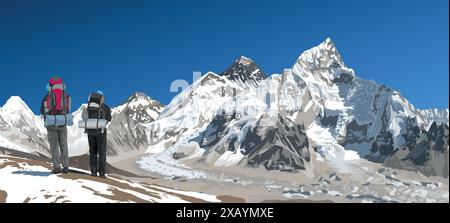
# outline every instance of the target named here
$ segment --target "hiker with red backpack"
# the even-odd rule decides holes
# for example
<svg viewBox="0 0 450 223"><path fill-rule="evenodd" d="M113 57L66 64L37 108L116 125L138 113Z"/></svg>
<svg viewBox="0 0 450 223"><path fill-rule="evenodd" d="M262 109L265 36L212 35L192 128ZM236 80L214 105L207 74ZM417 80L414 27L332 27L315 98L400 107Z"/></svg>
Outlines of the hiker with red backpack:
<svg viewBox="0 0 450 223"><path fill-rule="evenodd" d="M62 163L62 173L69 173L69 160L67 140L67 126L73 125L73 117L70 113L71 107L71 98L68 93L67 95L66 86L60 77L52 77L46 87L47 94L43 98L40 111L44 118L45 126L47 130L48 140L50 147L53 166L52 174L57 174L61 172L61 161Z"/></svg>
<svg viewBox="0 0 450 223"><path fill-rule="evenodd" d="M87 107L82 114L82 120L80 120L79 125L80 128L84 128L88 136L90 159L91 176L98 176L97 173L102 178L106 178L106 160L107 138L107 132L106 128L108 123L112 120L111 114L111 110L108 105L105 104L105 99L102 91L97 91L97 92L90 94Z"/></svg>

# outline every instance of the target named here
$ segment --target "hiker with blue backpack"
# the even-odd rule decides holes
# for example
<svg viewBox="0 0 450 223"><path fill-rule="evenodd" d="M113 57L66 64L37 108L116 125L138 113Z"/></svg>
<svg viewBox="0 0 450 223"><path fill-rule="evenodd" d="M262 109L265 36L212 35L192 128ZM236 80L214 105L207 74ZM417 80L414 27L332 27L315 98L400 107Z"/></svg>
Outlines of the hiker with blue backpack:
<svg viewBox="0 0 450 223"><path fill-rule="evenodd" d="M46 87L47 94L43 98L40 111L44 119L47 132L48 141L50 146L53 168L52 173L55 174L61 173L61 162L62 164L62 173L69 173L69 160L67 138L67 126L73 125L73 117L70 112L71 108L71 98L67 91L66 85L63 82L62 78L58 77L52 77Z"/></svg>

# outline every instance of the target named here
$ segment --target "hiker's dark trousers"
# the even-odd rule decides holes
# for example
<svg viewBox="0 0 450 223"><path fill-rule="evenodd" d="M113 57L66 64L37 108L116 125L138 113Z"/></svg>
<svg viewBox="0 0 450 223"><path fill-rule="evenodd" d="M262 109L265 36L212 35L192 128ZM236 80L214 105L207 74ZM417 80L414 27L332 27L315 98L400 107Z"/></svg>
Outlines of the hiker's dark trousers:
<svg viewBox="0 0 450 223"><path fill-rule="evenodd" d="M90 165L91 173L95 175L96 175L98 172L100 176L105 175L106 171L106 155L107 135L108 134L105 133L101 134L88 134L88 138L90 150L89 149L90 155Z"/></svg>
<svg viewBox="0 0 450 223"><path fill-rule="evenodd" d="M67 127L65 126L58 127L54 126L47 126L47 134L48 140L50 147L51 154L53 166L54 169L61 169L61 161L62 163L63 168L68 168L69 162L68 148L67 141Z"/></svg>

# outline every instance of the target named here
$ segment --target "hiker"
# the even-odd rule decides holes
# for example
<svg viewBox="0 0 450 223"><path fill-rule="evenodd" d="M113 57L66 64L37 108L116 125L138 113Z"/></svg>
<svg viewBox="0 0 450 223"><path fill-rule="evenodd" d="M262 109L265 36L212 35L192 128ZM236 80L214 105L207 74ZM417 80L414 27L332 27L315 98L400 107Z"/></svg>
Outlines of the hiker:
<svg viewBox="0 0 450 223"><path fill-rule="evenodd" d="M61 77L52 77L46 87L47 94L44 97L42 101L40 111L44 119L47 132L48 141L50 146L53 168L52 173L57 174L61 172L61 161L62 163L62 172L66 174L69 172L69 160L67 138L67 125L73 125L73 117L70 113L71 107L71 97L67 94L65 85Z"/></svg>
<svg viewBox="0 0 450 223"><path fill-rule="evenodd" d="M82 114L82 120L79 125L80 128L85 128L85 132L88 136L90 159L90 163L91 175L96 177L98 173L101 178L106 178L106 158L107 136L107 131L106 129L107 125L111 120L111 111L108 105L104 104L104 97L103 92L97 90L97 92L90 94L87 107Z"/></svg>

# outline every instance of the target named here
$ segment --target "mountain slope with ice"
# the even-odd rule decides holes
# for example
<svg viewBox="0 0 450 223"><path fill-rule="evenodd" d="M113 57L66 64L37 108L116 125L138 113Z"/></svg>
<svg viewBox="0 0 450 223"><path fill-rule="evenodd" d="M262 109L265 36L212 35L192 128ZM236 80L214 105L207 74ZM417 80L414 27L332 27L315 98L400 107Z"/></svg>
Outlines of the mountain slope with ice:
<svg viewBox="0 0 450 223"><path fill-rule="evenodd" d="M177 145L180 142L185 142L185 139L195 136L198 132L203 130L213 118L221 104L231 99L236 95L243 91L241 87L226 78L211 72L210 71L174 98L169 105L164 108L157 120L147 125L149 136L151 144L146 152L155 153L160 152L171 146Z"/></svg>
<svg viewBox="0 0 450 223"><path fill-rule="evenodd" d="M108 137L107 141L109 150L107 152L110 157L110 161L114 162L115 160L128 158L137 154L143 154L149 145L149 140L147 137L146 129L143 125L148 124L156 120L164 107L161 103L140 92L135 93L129 97L127 101L118 107L112 109L112 120L108 127Z"/></svg>
<svg viewBox="0 0 450 223"><path fill-rule="evenodd" d="M244 58L235 62L236 67L224 72L224 76L238 83L242 90L237 95L222 97L218 94L206 99L214 101L214 105L205 102L199 106L191 103L192 99L185 96L177 96L177 104L190 103L190 112L180 111L183 115L206 110L210 112L200 128L195 125L184 125L190 134L165 134L166 144L157 145L173 151L175 159L194 159L199 162L214 166L225 166L240 165L257 167L261 165L268 169L292 170L313 168L310 155L315 150L318 160L332 166L344 166L347 161L363 158L404 169L420 170L424 174L448 177L448 110L418 110L403 97L399 92L385 86L358 78L353 70L345 65L333 42L328 38L323 43L301 54L291 69L286 69L281 75L277 74L267 78L253 78L252 73L242 67L241 60L248 61ZM242 85L239 81L252 79L252 85ZM164 118L173 118L169 112Z"/></svg>

